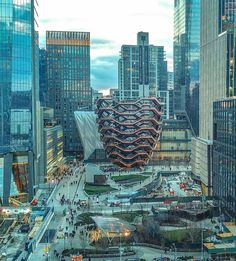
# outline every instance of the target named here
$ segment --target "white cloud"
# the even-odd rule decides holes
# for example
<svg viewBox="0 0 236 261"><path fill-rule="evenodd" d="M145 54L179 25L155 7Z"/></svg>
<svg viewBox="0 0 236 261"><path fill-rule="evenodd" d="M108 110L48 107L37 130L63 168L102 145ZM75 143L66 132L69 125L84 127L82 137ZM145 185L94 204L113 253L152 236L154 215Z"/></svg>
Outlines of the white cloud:
<svg viewBox="0 0 236 261"><path fill-rule="evenodd" d="M111 41L111 44L107 43L91 46L91 60L101 56L110 56L119 55L120 48L122 44L136 44L136 35L138 31L145 31L149 32L150 43L156 45L164 45L167 52L169 65L169 69L172 70L172 59L168 58L172 56L173 20L173 0L88 0L41 0L39 7L39 20L41 40L43 42L44 36L46 30L54 30L87 31L91 33L91 39L101 39Z"/></svg>

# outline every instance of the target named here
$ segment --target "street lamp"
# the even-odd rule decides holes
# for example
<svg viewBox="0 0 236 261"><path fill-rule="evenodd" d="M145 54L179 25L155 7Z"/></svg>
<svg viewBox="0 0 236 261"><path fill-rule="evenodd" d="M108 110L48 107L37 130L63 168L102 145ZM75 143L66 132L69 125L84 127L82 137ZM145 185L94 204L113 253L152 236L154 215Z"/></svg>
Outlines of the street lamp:
<svg viewBox="0 0 236 261"><path fill-rule="evenodd" d="M118 243L120 243L119 247L120 257L120 261L122 261L122 250L124 249L121 249L121 238L122 232L120 232L119 235L120 242Z"/></svg>
<svg viewBox="0 0 236 261"><path fill-rule="evenodd" d="M128 237L130 233L127 231L126 231L123 233L122 234L122 230L119 234L120 240L119 253L120 251L120 261L122 261L122 253L124 252L124 248L121 247L121 235L125 236L123 237Z"/></svg>
<svg viewBox="0 0 236 261"><path fill-rule="evenodd" d="M174 260L176 260L176 254L177 250L175 244L176 243L171 244L173 245L174 251Z"/></svg>
<svg viewBox="0 0 236 261"><path fill-rule="evenodd" d="M201 260L204 260L204 241L203 243L204 239L204 231L207 231L203 228L202 227L201 234Z"/></svg>

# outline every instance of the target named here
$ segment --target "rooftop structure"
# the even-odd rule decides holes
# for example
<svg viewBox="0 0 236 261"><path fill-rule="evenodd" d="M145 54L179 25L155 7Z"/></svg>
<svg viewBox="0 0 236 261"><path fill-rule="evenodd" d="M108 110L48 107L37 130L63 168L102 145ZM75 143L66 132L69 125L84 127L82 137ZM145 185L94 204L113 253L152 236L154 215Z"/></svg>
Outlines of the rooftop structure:
<svg viewBox="0 0 236 261"><path fill-rule="evenodd" d="M92 218L97 226L102 232L103 235L109 237L107 238L121 237L119 236L125 237L130 235L135 229L135 227L131 225L127 222L123 221L118 218L111 217L97 216L92 217Z"/></svg>
<svg viewBox="0 0 236 261"><path fill-rule="evenodd" d="M224 233L217 234L217 238L221 239L222 243L204 243L204 246L208 253L212 255L210 256L217 259L215 260L235 260L236 256L236 228L235 223L229 222L223 223L223 227L225 231ZM230 259L230 258L234 258L235 259ZM224 259L227 258L229 259Z"/></svg>

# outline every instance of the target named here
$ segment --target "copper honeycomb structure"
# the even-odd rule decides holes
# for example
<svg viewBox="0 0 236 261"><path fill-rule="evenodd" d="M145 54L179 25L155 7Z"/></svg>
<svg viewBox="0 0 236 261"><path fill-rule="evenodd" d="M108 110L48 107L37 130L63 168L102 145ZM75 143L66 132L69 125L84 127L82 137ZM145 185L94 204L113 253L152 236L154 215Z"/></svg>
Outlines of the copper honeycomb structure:
<svg viewBox="0 0 236 261"><path fill-rule="evenodd" d="M124 168L132 168L146 165L151 157L154 149L155 148L160 137L161 127L161 106L159 102L156 98L140 98L134 101L116 101L109 98L100 98L97 102L97 111L96 109L98 127L105 150L109 159L115 164Z"/></svg>

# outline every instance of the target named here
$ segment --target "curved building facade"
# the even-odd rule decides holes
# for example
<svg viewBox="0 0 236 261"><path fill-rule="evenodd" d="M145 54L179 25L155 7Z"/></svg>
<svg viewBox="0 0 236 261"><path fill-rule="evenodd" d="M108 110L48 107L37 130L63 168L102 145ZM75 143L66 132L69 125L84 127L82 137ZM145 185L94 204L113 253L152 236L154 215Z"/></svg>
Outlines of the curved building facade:
<svg viewBox="0 0 236 261"><path fill-rule="evenodd" d="M145 165L151 157L154 149L155 148L160 136L161 114L161 106L156 98L141 98L134 101L122 101L118 102L111 99L102 98L97 101L97 116L98 128L101 135L101 138L108 157L115 164L125 168L139 167Z"/></svg>

